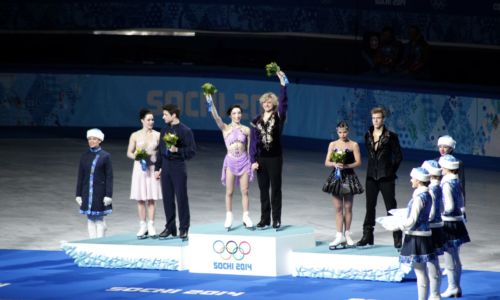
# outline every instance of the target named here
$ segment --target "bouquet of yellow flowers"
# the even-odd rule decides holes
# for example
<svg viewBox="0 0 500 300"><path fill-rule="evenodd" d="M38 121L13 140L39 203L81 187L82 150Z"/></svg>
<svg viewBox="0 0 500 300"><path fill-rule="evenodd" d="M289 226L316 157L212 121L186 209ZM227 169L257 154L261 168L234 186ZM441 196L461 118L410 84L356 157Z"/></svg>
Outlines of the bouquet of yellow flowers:
<svg viewBox="0 0 500 300"><path fill-rule="evenodd" d="M266 72L268 77L275 75L276 75L276 73L280 71L280 67L278 66L276 62L272 62L268 64L267 64L265 68L266 68Z"/></svg>
<svg viewBox="0 0 500 300"><path fill-rule="evenodd" d="M175 146L178 140L179 139L177 135L173 133L166 133L163 137L163 141L165 142L167 149L169 149L173 146Z"/></svg>
<svg viewBox="0 0 500 300"><path fill-rule="evenodd" d="M135 153L135 160L140 162L142 170L145 171L147 170L148 163L150 156L144 149L138 148Z"/></svg>
<svg viewBox="0 0 500 300"><path fill-rule="evenodd" d="M347 155L345 150L336 149L335 148L333 152L332 152L330 160L335 163L340 163L344 164L346 160L346 157Z"/></svg>

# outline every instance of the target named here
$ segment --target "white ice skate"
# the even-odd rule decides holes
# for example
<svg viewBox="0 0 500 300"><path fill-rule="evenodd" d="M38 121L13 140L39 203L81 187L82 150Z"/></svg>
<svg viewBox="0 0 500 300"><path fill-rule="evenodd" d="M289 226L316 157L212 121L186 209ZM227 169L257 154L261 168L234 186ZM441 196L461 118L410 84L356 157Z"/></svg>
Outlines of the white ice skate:
<svg viewBox="0 0 500 300"><path fill-rule="evenodd" d="M249 212L247 211L243 213L242 222L243 220L243 225L244 225L246 229L253 230L255 229L252 221L250 217L249 216Z"/></svg>
<svg viewBox="0 0 500 300"><path fill-rule="evenodd" d="M154 226L154 222L155 221L149 220L147 226L147 233L148 237L155 239L158 238L158 234L157 234Z"/></svg>
<svg viewBox="0 0 500 300"><path fill-rule="evenodd" d="M148 229L147 225L145 221L140 221L140 226L139 230L136 235L138 239L143 239L147 238L148 234Z"/></svg>
<svg viewBox="0 0 500 300"><path fill-rule="evenodd" d="M335 250L339 247L345 248L346 246L346 240L344 236L341 232L337 232L336 234L336 238L329 244L329 249L331 250Z"/></svg>
<svg viewBox="0 0 500 300"><path fill-rule="evenodd" d="M224 225L224 226L227 231L230 231L232 226L233 220L233 215L231 211L227 211L226 214L226 219Z"/></svg>
<svg viewBox="0 0 500 300"><path fill-rule="evenodd" d="M355 247L355 243L352 239L350 235L352 233L349 231L345 231L345 238L347 247Z"/></svg>

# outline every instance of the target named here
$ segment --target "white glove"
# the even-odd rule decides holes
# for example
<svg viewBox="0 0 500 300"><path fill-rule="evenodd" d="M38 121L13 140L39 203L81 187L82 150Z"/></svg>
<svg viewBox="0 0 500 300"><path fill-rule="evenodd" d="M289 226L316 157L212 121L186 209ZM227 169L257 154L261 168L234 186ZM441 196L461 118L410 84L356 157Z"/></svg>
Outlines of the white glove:
<svg viewBox="0 0 500 300"><path fill-rule="evenodd" d="M105 206L108 206L112 204L112 198L108 197L104 197L103 202Z"/></svg>
<svg viewBox="0 0 500 300"><path fill-rule="evenodd" d="M80 207L82 204L82 198L79 196L78 195L75 199L75 200Z"/></svg>

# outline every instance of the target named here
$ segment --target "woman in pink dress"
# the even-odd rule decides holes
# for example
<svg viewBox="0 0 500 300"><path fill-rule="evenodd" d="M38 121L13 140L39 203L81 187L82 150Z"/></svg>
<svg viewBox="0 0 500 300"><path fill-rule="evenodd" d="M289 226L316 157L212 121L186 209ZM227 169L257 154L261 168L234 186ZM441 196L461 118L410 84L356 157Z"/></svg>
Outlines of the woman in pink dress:
<svg viewBox="0 0 500 300"><path fill-rule="evenodd" d="M242 197L242 202L243 212L242 221L244 226L249 229L253 229L253 223L249 215L249 198L248 194L249 182L253 180L253 172L248 151L249 151L250 128L241 124L242 112L241 106L236 105L232 105L227 112L231 119L231 124L225 124L218 114L211 95L205 94L209 108L216 123L222 131L227 150L227 154L224 160L221 179L222 184L226 186L225 205L226 203L226 219L223 227L230 231L233 222L232 203L233 193L235 185L239 185Z"/></svg>
<svg viewBox="0 0 500 300"><path fill-rule="evenodd" d="M140 120L142 124L142 129L134 132L130 136L127 154L129 158L134 160L134 163L132 175L130 199L137 201L138 213L140 223L140 227L137 233L137 237L141 239L149 237L156 238L157 236L154 225L155 209L155 202L162 199L162 195L160 181L154 175L154 162L156 162L156 158L160 135L158 131L153 130L154 119L153 114L150 110L142 109L140 112ZM139 150L145 150L150 157L142 161L136 159L136 155ZM146 221L147 214L149 221Z"/></svg>

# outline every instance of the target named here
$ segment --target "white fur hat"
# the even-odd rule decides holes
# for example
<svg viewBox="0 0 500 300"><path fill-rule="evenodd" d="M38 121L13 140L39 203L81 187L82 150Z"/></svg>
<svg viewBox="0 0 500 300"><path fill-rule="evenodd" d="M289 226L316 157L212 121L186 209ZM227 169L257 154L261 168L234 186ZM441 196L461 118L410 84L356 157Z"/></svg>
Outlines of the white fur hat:
<svg viewBox="0 0 500 300"><path fill-rule="evenodd" d="M439 165L443 168L450 170L454 170L459 169L459 164L460 162L453 156L449 154L448 154L441 156L439 160Z"/></svg>
<svg viewBox="0 0 500 300"><path fill-rule="evenodd" d="M455 149L456 145L456 141L450 136L448 135L446 135L439 138L438 141L437 145L440 146L442 145L450 147L453 149Z"/></svg>
<svg viewBox="0 0 500 300"><path fill-rule="evenodd" d="M87 140L90 137L94 137L100 139L102 141L104 141L104 136L103 132L99 129L98 128L94 128L87 131Z"/></svg>
<svg viewBox="0 0 500 300"><path fill-rule="evenodd" d="M436 160L426 160L428 161L424 161L421 167L427 170L431 176L440 176L442 175L442 171L440 166Z"/></svg>
<svg viewBox="0 0 500 300"><path fill-rule="evenodd" d="M430 180L430 176L428 171L425 169L421 167L416 167L418 168L413 168L410 174L411 177L418 180L422 182L427 182Z"/></svg>

